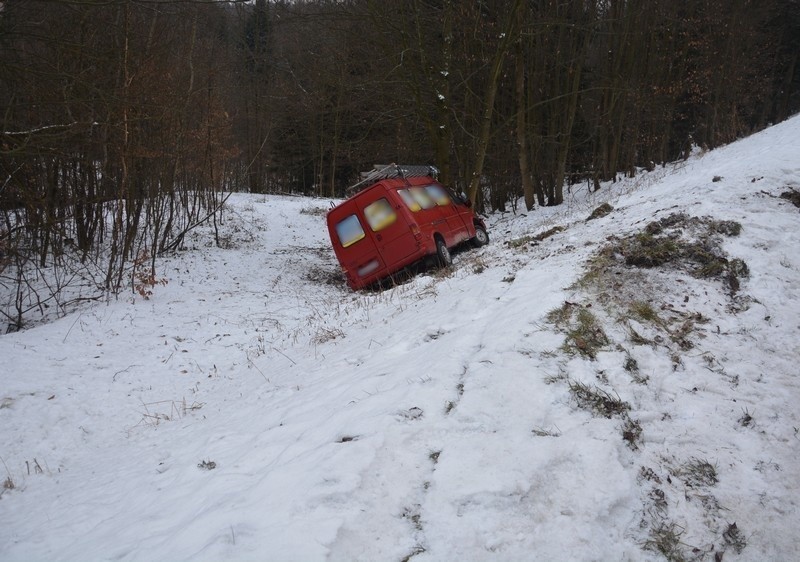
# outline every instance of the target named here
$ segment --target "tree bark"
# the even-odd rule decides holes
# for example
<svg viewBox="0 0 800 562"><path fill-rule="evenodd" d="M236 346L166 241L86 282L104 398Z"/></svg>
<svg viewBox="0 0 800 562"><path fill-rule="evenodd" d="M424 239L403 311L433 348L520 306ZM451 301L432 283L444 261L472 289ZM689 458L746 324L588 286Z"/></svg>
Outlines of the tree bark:
<svg viewBox="0 0 800 562"><path fill-rule="evenodd" d="M530 172L528 153L527 123L527 106L525 92L525 70L524 45L520 41L517 45L517 54L515 74L515 85L517 101L516 129L519 167L525 205L528 211L533 209L535 202L534 186Z"/></svg>
<svg viewBox="0 0 800 562"><path fill-rule="evenodd" d="M495 52L488 81L486 97L475 156L475 160L467 195L474 208L478 202L478 196L485 158L491 135L491 129L494 104L503 64L513 39L512 38L519 19L520 8L524 5L523 0L516 0L508 14L508 19L501 34L500 42Z"/></svg>

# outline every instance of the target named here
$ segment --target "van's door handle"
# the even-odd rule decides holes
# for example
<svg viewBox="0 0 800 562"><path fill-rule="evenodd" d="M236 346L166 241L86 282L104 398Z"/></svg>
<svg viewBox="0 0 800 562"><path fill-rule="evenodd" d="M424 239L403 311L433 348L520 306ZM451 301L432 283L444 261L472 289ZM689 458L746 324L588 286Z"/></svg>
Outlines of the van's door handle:
<svg viewBox="0 0 800 562"><path fill-rule="evenodd" d="M376 237L378 241L382 241L382 237L379 233Z"/></svg>

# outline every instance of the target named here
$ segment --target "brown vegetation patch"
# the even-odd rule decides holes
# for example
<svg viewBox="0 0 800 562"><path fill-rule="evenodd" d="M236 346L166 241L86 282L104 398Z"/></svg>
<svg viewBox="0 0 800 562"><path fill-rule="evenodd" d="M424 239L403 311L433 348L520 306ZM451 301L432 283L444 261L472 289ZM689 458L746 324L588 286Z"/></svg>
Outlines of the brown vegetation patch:
<svg viewBox="0 0 800 562"><path fill-rule="evenodd" d="M739 259L729 259L721 247L722 236L728 237L739 236L742 226L735 221L715 220L708 217L699 218L680 213L675 213L647 225L642 231L623 237L611 237L608 244L602 249L590 266L583 280L583 285L604 278L620 265L641 269L664 268L668 267L684 271L697 278L718 279L727 285L732 295L740 289L741 279L749 277L749 270L745 262Z"/></svg>
<svg viewBox="0 0 800 562"><path fill-rule="evenodd" d="M781 194L780 197L788 201L800 209L800 193L792 188L789 188L789 190Z"/></svg>
<svg viewBox="0 0 800 562"><path fill-rule="evenodd" d="M599 218L605 217L614 210L614 207L608 203L604 203L599 206L593 210L586 220L593 220Z"/></svg>

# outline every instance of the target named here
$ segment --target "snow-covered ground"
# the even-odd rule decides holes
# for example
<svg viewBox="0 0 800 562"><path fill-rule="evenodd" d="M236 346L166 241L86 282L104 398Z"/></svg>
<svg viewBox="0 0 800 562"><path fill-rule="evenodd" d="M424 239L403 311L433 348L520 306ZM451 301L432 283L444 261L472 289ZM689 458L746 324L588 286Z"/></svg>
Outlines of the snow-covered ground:
<svg viewBox="0 0 800 562"><path fill-rule="evenodd" d="M0 339L0 560L518 560L643 560L678 559L797 560L800 552L800 210L778 195L800 184L800 118L795 118L737 143L603 188L593 195L578 187L563 207L489 217L491 246L458 254L450 271L428 273L384 292L352 293L342 285L324 225L325 200L234 194L223 221L224 248L214 247L209 234L197 231L185 250L158 263L167 284L156 286L149 301L134 293ZM607 242L640 232L649 222L680 213L741 223L741 235L721 238L724 252L750 266L736 296L718 279L697 279L673 268L631 269L607 287L577 282ZM568 328L553 322L552 310L590 310L607 337L595 358L570 352ZM618 400L622 412L605 417L589 407L579 389ZM649 304L658 316L651 324L625 314L628 299ZM586 221L589 211L606 201L616 209L605 217ZM557 225L565 229L536 244L528 238Z"/></svg>

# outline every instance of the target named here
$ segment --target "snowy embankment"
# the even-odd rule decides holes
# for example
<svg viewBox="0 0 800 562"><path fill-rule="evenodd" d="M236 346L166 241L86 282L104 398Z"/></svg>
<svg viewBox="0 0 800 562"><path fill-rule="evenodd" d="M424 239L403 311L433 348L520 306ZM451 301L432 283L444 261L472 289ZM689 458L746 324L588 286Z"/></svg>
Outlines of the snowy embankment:
<svg viewBox="0 0 800 562"><path fill-rule="evenodd" d="M489 217L491 246L457 255L453 270L426 274L385 292L354 294L342 286L324 225L325 200L234 195L224 223L225 248L211 247L207 233L195 233L186 250L160 262L160 274L168 281L147 300L133 294L0 339L0 479L0 560L521 560L618 560L665 559L790 560L800 551L800 382L800 211L780 194L800 187L800 117L737 143L590 193L578 188L561 208ZM664 241L683 258L700 247L684 241L690 231L703 237L703 252L719 254L700 276L677 258L647 269L617 262L636 243ZM740 234L708 230L710 222L742 225ZM588 222L589 211L607 201L615 210ZM533 238L555 226L563 228L540 241Z"/></svg>

